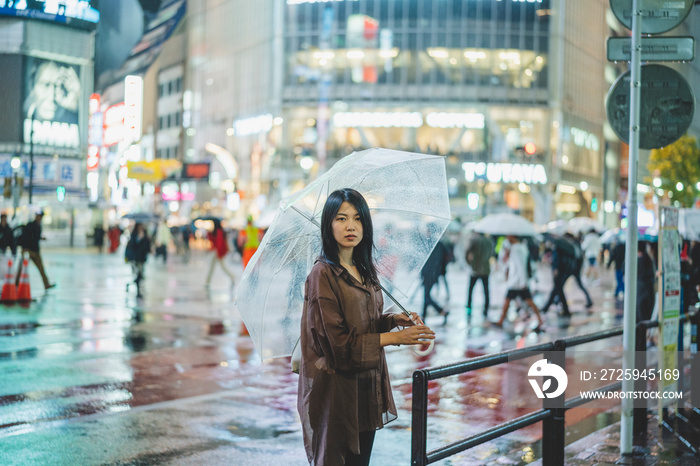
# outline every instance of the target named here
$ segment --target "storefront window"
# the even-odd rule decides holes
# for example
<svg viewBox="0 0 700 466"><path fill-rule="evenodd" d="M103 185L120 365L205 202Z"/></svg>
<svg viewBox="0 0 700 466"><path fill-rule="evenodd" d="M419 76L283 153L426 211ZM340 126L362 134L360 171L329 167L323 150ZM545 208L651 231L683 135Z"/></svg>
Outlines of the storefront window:
<svg viewBox="0 0 700 466"><path fill-rule="evenodd" d="M331 85L400 83L404 85L417 84L457 86L470 85L525 89L547 88L548 2L515 2L479 0L433 2L369 0L362 2L346 1L287 5L286 57L286 81L289 86L317 85L323 79Z"/></svg>

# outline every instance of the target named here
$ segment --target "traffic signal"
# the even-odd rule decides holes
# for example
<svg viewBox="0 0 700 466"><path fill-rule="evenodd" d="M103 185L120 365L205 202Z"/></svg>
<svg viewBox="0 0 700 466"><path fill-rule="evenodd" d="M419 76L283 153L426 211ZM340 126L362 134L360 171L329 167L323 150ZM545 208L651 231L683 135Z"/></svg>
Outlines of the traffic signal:
<svg viewBox="0 0 700 466"><path fill-rule="evenodd" d="M5 177L4 179L4 183L3 196L4 198L8 199L12 197L12 178L10 177Z"/></svg>
<svg viewBox="0 0 700 466"><path fill-rule="evenodd" d="M591 211L594 213L598 211L598 199L594 197L591 201Z"/></svg>
<svg viewBox="0 0 700 466"><path fill-rule="evenodd" d="M66 191L64 186L58 186L56 189L57 198L59 202L63 202L65 198L65 191Z"/></svg>

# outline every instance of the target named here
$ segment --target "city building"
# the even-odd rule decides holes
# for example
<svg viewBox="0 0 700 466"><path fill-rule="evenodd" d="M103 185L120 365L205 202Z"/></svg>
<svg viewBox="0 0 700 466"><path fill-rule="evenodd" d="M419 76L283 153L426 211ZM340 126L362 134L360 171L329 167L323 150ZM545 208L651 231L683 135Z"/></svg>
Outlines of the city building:
<svg viewBox="0 0 700 466"><path fill-rule="evenodd" d="M50 227L60 228L91 221L89 212L84 215L88 200L85 194L85 163L87 150L88 100L93 88L94 31L100 17L99 12L86 0L70 2L4 2L0 12L0 72L3 84L0 93L3 111L0 117L0 176L5 178L5 196L2 202L3 209L20 215L15 222L33 219L33 210L44 208L47 212L45 223Z"/></svg>
<svg viewBox="0 0 700 466"><path fill-rule="evenodd" d="M185 160L204 157L208 143L216 145L234 156L240 168L235 188L249 210L262 210L350 151L379 146L446 156L454 213L472 217L507 209L517 210L541 224L555 217L594 215L605 200L617 201L619 143L605 139L604 99L610 85L606 80L605 40L609 33L607 0L567 2L556 0L478 0L430 2L417 0L308 1L302 0L244 2L234 1L188 3L188 89L193 93L192 128L185 137Z"/></svg>

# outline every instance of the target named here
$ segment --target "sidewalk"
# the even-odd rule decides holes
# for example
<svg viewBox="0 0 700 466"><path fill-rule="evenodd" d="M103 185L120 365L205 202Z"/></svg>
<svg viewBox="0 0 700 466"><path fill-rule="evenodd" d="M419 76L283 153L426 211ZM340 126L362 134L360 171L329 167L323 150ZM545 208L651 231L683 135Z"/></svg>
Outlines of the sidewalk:
<svg viewBox="0 0 700 466"><path fill-rule="evenodd" d="M620 423L618 422L595 432L567 446L565 450L565 464L573 466L604 465L659 466L697 466L700 462L700 458L687 446L667 428L658 424L658 415L649 413L647 435L646 439L636 439L635 443L643 443L644 446L633 446L633 455L622 457L620 453ZM542 459L530 464L536 466L542 466Z"/></svg>

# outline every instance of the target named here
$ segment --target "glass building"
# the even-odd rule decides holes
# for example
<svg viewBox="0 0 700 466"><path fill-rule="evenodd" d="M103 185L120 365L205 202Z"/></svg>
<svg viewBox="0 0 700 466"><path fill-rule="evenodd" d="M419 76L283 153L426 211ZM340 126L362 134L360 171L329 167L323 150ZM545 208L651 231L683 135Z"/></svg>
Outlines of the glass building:
<svg viewBox="0 0 700 466"><path fill-rule="evenodd" d="M604 158L605 150L618 151L618 142L605 143L604 99L610 84L606 80L605 39L609 35L606 0L565 1L561 0L263 0L254 2L230 1L188 3L188 70L185 86L193 94L185 111L193 127L186 138L186 159L208 157L207 143L228 152L238 165L236 189L254 211L285 195L350 152L377 146L446 156L454 214L473 217L513 208L541 224L560 216L595 215L595 206L617 196L606 188L618 180L617 157Z"/></svg>

